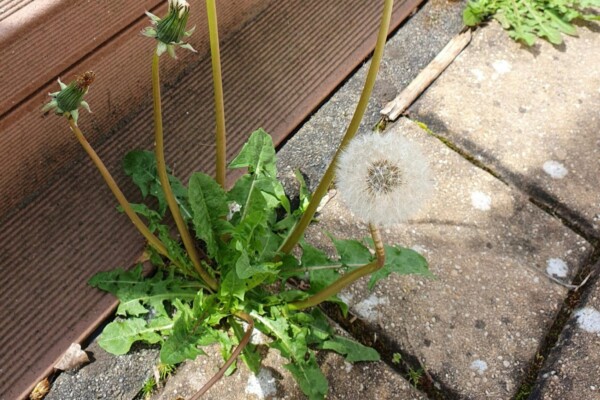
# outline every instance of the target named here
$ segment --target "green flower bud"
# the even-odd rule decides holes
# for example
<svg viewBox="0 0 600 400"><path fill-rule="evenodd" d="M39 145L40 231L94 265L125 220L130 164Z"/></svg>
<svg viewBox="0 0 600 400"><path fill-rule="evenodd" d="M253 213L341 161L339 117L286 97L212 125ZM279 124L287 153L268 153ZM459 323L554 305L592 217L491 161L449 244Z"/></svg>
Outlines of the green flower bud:
<svg viewBox="0 0 600 400"><path fill-rule="evenodd" d="M58 80L61 89L60 91L49 94L52 100L44 106L42 110L45 111L53 110L58 115L62 115L68 118L71 117L77 122L78 116L78 111L79 107L83 107L89 112L91 112L87 103L83 99L84 95L88 92L89 87L93 82L95 78L95 74L91 71L88 71L78 77L68 85Z"/></svg>
<svg viewBox="0 0 600 400"><path fill-rule="evenodd" d="M143 35L158 39L157 52L159 56L166 51L175 59L175 47L181 47L194 52L196 51L190 44L183 42L183 38L191 35L194 29L187 31L185 30L189 16L189 4L184 0L169 0L168 14L162 19L146 11L151 21L152 26L145 28L142 32Z"/></svg>
<svg viewBox="0 0 600 400"><path fill-rule="evenodd" d="M169 2L169 11L167 16L157 23L156 30L157 33L156 38L160 41L166 44L177 43L183 39L187 22L189 15L189 6L187 2L182 0L173 0Z"/></svg>

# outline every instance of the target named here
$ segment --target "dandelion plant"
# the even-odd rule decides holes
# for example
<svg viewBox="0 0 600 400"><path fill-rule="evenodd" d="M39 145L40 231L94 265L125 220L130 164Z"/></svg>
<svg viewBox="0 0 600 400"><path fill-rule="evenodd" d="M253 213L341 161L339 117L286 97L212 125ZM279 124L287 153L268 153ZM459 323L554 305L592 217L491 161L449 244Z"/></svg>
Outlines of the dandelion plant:
<svg viewBox="0 0 600 400"><path fill-rule="evenodd" d="M218 379L236 369L238 357L255 373L260 372L262 351L249 341L255 328L271 338L267 346L279 352L289 362L284 365L309 399L323 399L327 394L327 381L320 369L315 355L317 350L334 349L350 362L379 360L376 351L337 334L318 305L325 301L335 302L347 313L348 306L336 295L345 287L362 277L370 275L369 288L392 272L429 274L426 261L417 253L409 249L384 244L378 226L404 221L424 203L431 190L431 182L421 151L401 137L374 134L354 139L373 87L389 27L393 1L386 0L376 48L363 93L347 132L328 170L311 198L302 186L300 207L294 209L277 176L276 155L271 136L261 129L253 132L237 156L227 164L225 120L215 0L206 0L213 75L216 122L217 179L202 172L193 173L186 185L170 173L165 157L160 85L160 58L165 53L175 58L177 47L195 51L186 40L194 30L186 28L191 6L184 0L169 0L167 14L162 18L149 13L150 25L142 33L156 40L151 56L154 131L155 149L131 151L125 158L124 169L145 196L155 196L157 202L130 204L77 125L79 107L89 109L83 98L95 76L87 72L68 85L59 82L61 90L51 94L52 100L45 108L66 117L73 132L108 184L123 211L148 242L151 262L156 266L154 275L143 276L141 266L98 273L88 281L91 286L113 293L119 298L118 319L108 324L99 339L100 346L114 354L124 354L138 341L161 345L160 362L167 365L175 365L204 354L203 346L219 343L225 361L219 371L192 399L200 398ZM338 255L332 258L323 251L303 241L302 237L324 192L338 171L338 186L350 209L369 224L371 240L332 239ZM230 188L226 186L227 169L245 172ZM308 289L300 290L292 285L300 279L308 280ZM173 218L179 236L168 223L167 209Z"/></svg>

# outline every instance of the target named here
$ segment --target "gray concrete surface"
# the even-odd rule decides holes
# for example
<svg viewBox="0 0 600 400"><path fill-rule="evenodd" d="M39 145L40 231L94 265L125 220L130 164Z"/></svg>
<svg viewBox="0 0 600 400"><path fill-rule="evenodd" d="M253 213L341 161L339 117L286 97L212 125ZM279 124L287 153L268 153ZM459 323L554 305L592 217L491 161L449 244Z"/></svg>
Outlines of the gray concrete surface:
<svg viewBox="0 0 600 400"><path fill-rule="evenodd" d="M558 264L568 267L566 283L589 256L590 248L587 242L531 203L519 193L464 159L412 122L405 119L387 129L386 134L406 136L420 144L431 164L432 174L437 182L436 193L424 212L408 223L383 230L386 242L416 249L425 256L436 279L392 275L377 285L372 293L367 291L365 279L344 291L341 296L350 303L353 312L368 323L373 330L387 336L405 350L419 358L435 380L466 398L508 399L514 396L529 362L535 355L567 293L565 287L550 280L546 275L548 266ZM344 238L368 236L366 224L358 222L335 195L324 209L317 224L311 227L309 239L321 244L328 242L322 230Z"/></svg>
<svg viewBox="0 0 600 400"><path fill-rule="evenodd" d="M564 399L595 400L600 399L600 276L596 273L595 277L590 283L590 289L584 296L562 333L556 346L551 353L545 366L540 373L536 387L531 397L543 400L560 400ZM597 272L600 268L600 263L595 266Z"/></svg>
<svg viewBox="0 0 600 400"><path fill-rule="evenodd" d="M420 393L399 375L383 362L363 363L350 364L337 354L331 353L319 353L318 361L329 382L329 390L328 399L349 400L369 398L384 399L423 400L427 398ZM304 397L291 375L283 366L288 361L279 356L278 352L272 350L267 353L258 376L254 375L242 364L232 376L222 379L205 394L204 399L219 399L300 399ZM208 357L199 357L194 361L185 363L167 383L164 388L156 393L150 400L171 400L178 397L189 398L203 386L222 365L222 360L216 347L212 347L208 352Z"/></svg>
<svg viewBox="0 0 600 400"><path fill-rule="evenodd" d="M543 201L566 208L579 223L588 236L600 237L600 173L600 59L598 25L594 24L579 27L579 37L566 37L563 46L553 46L543 40L534 48L528 49L510 40L498 24L494 23L476 33L471 44L410 109L410 116L426 123L434 132L443 136L497 172L501 177Z"/></svg>
<svg viewBox="0 0 600 400"><path fill-rule="evenodd" d="M125 356L117 357L107 353L94 341L85 351L91 356L92 362L74 371L61 373L53 383L50 393L44 398L48 400L72 400L95 399L118 400L130 400L136 397L140 390L144 381L153 375L153 366L158 362L158 349L142 346L134 346L131 352Z"/></svg>

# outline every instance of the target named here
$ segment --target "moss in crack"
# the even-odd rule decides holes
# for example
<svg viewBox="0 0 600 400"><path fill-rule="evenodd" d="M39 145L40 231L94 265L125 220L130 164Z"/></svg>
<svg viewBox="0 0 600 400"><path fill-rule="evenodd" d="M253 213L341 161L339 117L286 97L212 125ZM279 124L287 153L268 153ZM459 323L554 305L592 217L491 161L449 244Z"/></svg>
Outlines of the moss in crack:
<svg viewBox="0 0 600 400"><path fill-rule="evenodd" d="M428 134L441 142L446 146L477 167L485 171L506 185L508 185L505 179L502 178L498 172L493 169L489 166L480 161L474 156L468 153L447 138L440 135L431 130L425 123L418 120L408 118L415 123Z"/></svg>

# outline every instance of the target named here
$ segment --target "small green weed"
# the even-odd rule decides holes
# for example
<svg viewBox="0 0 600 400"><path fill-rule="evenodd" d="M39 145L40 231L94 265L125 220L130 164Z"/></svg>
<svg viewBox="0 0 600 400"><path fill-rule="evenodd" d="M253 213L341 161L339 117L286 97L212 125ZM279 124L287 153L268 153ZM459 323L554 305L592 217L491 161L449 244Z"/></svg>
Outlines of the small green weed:
<svg viewBox="0 0 600 400"><path fill-rule="evenodd" d="M144 383L142 388L141 393L143 399L149 399L152 394L156 388L157 384L154 377L149 377Z"/></svg>
<svg viewBox="0 0 600 400"><path fill-rule="evenodd" d="M544 38L553 44L559 45L563 42L562 34L574 36L578 33L572 21L576 20L599 21L600 17L594 10L600 7L600 0L469 0L463 15L464 23L468 26L475 26L491 18L496 19L514 40L520 41L530 46L534 44L537 37Z"/></svg>
<svg viewBox="0 0 600 400"><path fill-rule="evenodd" d="M408 375L408 379L411 384L416 388L419 386L421 379L423 375L423 370L421 369L417 369L409 368Z"/></svg>

